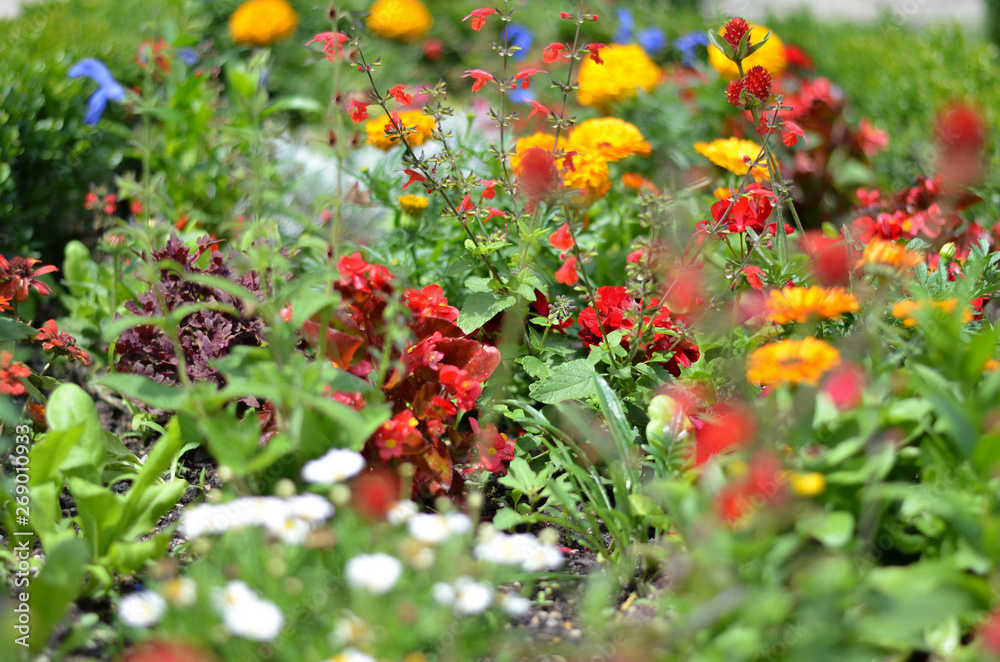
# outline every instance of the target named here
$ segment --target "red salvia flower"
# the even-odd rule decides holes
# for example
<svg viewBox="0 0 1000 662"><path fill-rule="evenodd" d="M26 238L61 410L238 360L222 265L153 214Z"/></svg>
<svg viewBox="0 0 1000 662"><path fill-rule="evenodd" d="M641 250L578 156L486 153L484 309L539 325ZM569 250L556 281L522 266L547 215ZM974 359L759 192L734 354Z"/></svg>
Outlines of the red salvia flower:
<svg viewBox="0 0 1000 662"><path fill-rule="evenodd" d="M543 50L542 55L543 62L547 64L555 62L561 58L564 51L569 50L565 43L556 43L552 43Z"/></svg>
<svg viewBox="0 0 1000 662"><path fill-rule="evenodd" d="M351 38L343 33L331 32L323 32L315 35L312 40L306 43L306 46L318 42L322 43L322 49L325 55L330 62L334 62L339 57L343 57L343 43Z"/></svg>
<svg viewBox="0 0 1000 662"><path fill-rule="evenodd" d="M457 209L457 213L466 213L470 212L475 208L471 200L471 194L467 194L463 199L459 205Z"/></svg>
<svg viewBox="0 0 1000 662"><path fill-rule="evenodd" d="M409 186L415 182L426 182L427 180L425 176L418 172L414 170L410 169L404 169L403 172L409 176L409 181L401 188L404 190Z"/></svg>
<svg viewBox="0 0 1000 662"><path fill-rule="evenodd" d="M487 207L488 215L485 220L489 220L495 217L501 216L505 216L505 212L501 210L497 209L493 207Z"/></svg>
<svg viewBox="0 0 1000 662"><path fill-rule="evenodd" d="M737 17L729 20L724 26L723 37L732 47L734 51L737 51L744 36L750 29L749 24L742 18Z"/></svg>
<svg viewBox="0 0 1000 662"><path fill-rule="evenodd" d="M467 19L472 18L471 27L474 31L480 31L485 24L486 16L499 13L496 9L490 8L482 8L474 10L461 21L469 20Z"/></svg>
<svg viewBox="0 0 1000 662"><path fill-rule="evenodd" d="M560 18L563 19L573 19L575 18L574 14L567 12L560 12Z"/></svg>
<svg viewBox="0 0 1000 662"><path fill-rule="evenodd" d="M599 65L603 65L604 61L599 54L600 49L606 48L606 44L600 43L593 43L585 45L585 49L590 53L589 58Z"/></svg>
<svg viewBox="0 0 1000 662"><path fill-rule="evenodd" d="M745 89L762 103L766 101L771 95L772 77L769 71L760 65L756 65L748 70L745 75L743 80Z"/></svg>
<svg viewBox="0 0 1000 662"><path fill-rule="evenodd" d="M461 78L472 77L475 79L472 89L473 93L482 89L487 82L494 80L494 76L493 75L481 70L467 70Z"/></svg>
<svg viewBox="0 0 1000 662"><path fill-rule="evenodd" d="M645 255L646 250L642 249L638 249L627 254L626 259L627 263L633 263L637 264L642 260Z"/></svg>
<svg viewBox="0 0 1000 662"><path fill-rule="evenodd" d="M576 268L577 260L576 256L570 256L555 273L555 280L560 283L567 285L573 285L579 281L579 276Z"/></svg>
<svg viewBox="0 0 1000 662"><path fill-rule="evenodd" d="M534 100L530 100L530 104L532 105L533 109L527 117L529 119L533 116L539 113L547 115L551 113L550 109L538 102Z"/></svg>
<svg viewBox="0 0 1000 662"><path fill-rule="evenodd" d="M530 76L545 73L549 73L545 70L533 69L527 69L520 72L515 75L513 79L515 86L519 80L522 89L528 89L530 84Z"/></svg>
<svg viewBox="0 0 1000 662"><path fill-rule="evenodd" d="M15 396L22 395L25 391L25 387L19 378L26 378L30 376L30 369L24 364L17 361L13 361L13 355L8 352L4 351L0 353L0 394Z"/></svg>
<svg viewBox="0 0 1000 662"><path fill-rule="evenodd" d="M804 130L797 124L789 120L784 120L782 127L782 139L784 144L788 147L792 147L797 144L798 140L800 137L806 140Z"/></svg>
<svg viewBox="0 0 1000 662"><path fill-rule="evenodd" d="M489 179L491 180L483 180L482 183L485 187L481 197L484 199L491 200L495 198L496 194L495 190L496 180Z"/></svg>
<svg viewBox="0 0 1000 662"><path fill-rule="evenodd" d="M407 88L406 86L399 84L390 89L388 94L394 98L396 102L402 105L406 105L412 103L413 99L412 95L405 92Z"/></svg>
<svg viewBox="0 0 1000 662"><path fill-rule="evenodd" d="M554 233L550 235L550 242L555 249L562 251L566 251L572 249L575 244L574 240L569 230L569 223L565 223Z"/></svg>
<svg viewBox="0 0 1000 662"><path fill-rule="evenodd" d="M357 124L369 118L369 115L367 111L367 105L356 100L351 99L350 115L353 122Z"/></svg>

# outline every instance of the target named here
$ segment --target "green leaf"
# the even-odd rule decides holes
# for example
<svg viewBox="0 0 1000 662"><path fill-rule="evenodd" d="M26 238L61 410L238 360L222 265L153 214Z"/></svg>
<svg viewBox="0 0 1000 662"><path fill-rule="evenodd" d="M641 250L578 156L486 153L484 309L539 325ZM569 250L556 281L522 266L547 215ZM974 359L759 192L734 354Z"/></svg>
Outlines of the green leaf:
<svg viewBox="0 0 1000 662"><path fill-rule="evenodd" d="M493 525L500 530L508 530L525 522L527 518L510 508L503 508L496 512L493 518Z"/></svg>
<svg viewBox="0 0 1000 662"><path fill-rule="evenodd" d="M808 516L798 522L796 528L800 533L814 538L830 549L837 549L846 546L853 537L854 527L854 518L851 513L842 511L820 512Z"/></svg>
<svg viewBox="0 0 1000 662"><path fill-rule="evenodd" d="M596 391L596 384L594 378L596 371L585 359L577 359L552 368L548 377L532 384L529 388L530 395L540 402L547 404L554 404L571 399L577 399L593 396Z"/></svg>
<svg viewBox="0 0 1000 662"><path fill-rule="evenodd" d="M83 540L74 538L64 540L46 551L46 561L37 577L32 578L29 589L32 627L30 642L32 652L39 652L45 647L54 628L61 620L71 602L77 598L83 587L84 566L88 560L88 551Z"/></svg>
<svg viewBox="0 0 1000 662"><path fill-rule="evenodd" d="M493 292L472 292L467 298L458 318L457 323L464 333L469 333L481 327L496 315L514 305L518 299L512 296L506 296Z"/></svg>
<svg viewBox="0 0 1000 662"><path fill-rule="evenodd" d="M82 479L70 476L67 480L67 486L77 506L77 519L84 537L90 548L90 553L93 559L103 555L113 539L112 533L121 518L123 507L121 498L109 489Z"/></svg>
<svg viewBox="0 0 1000 662"><path fill-rule="evenodd" d="M736 53L730 44L715 30L709 30L707 34L712 44L717 48L730 60L734 60Z"/></svg>
<svg viewBox="0 0 1000 662"><path fill-rule="evenodd" d="M157 409L170 412L179 410L188 400L188 393L183 388L158 383L148 378L139 375L115 372L101 376L94 380L96 384L105 386L127 397L137 400Z"/></svg>
<svg viewBox="0 0 1000 662"><path fill-rule="evenodd" d="M527 374L536 379L543 379L549 377L549 370L547 365L541 360L533 356L523 356L516 361L521 364Z"/></svg>
<svg viewBox="0 0 1000 662"><path fill-rule="evenodd" d="M266 117L272 114L289 110L293 110L308 114L317 114L323 112L323 106L312 97L302 96L288 96L279 98L274 101L263 111L262 116Z"/></svg>
<svg viewBox="0 0 1000 662"><path fill-rule="evenodd" d="M34 336L38 332L33 327L13 319L5 317L0 317L0 342L17 341Z"/></svg>
<svg viewBox="0 0 1000 662"><path fill-rule="evenodd" d="M81 388L74 384L64 384L54 391L48 400L47 415L51 434L75 429L82 425L78 440L58 467L65 474L71 473L95 483L99 482L106 460L106 442L96 409L90 396Z"/></svg>

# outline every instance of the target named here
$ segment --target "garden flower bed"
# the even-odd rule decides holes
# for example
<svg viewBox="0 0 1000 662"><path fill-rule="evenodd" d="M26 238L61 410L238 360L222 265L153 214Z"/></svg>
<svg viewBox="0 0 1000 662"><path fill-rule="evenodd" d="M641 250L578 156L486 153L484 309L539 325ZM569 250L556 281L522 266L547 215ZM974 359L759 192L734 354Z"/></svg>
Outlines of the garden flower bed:
<svg viewBox="0 0 1000 662"><path fill-rule="evenodd" d="M123 662L558 660L988 660L1000 658L1000 403L998 203L994 50L948 27L917 35L897 28L866 37L884 48L938 43L969 75L958 93L941 62L905 102L924 119L910 121L868 92L925 61L927 47L861 63L845 53L854 29L795 18L765 26L730 17L717 22L677 7L669 29L640 2L476 5L398 0L325 8L282 0L163 2L135 34L115 33L136 57L109 59L101 48L35 55L60 77L10 85L0 123L0 147L16 146L0 169L0 307L0 602L1 660L119 660ZM19 38L26 49L66 7L46 3L27 10ZM59 158L67 192L31 183ZM10 58L23 71L43 75L35 60Z"/></svg>

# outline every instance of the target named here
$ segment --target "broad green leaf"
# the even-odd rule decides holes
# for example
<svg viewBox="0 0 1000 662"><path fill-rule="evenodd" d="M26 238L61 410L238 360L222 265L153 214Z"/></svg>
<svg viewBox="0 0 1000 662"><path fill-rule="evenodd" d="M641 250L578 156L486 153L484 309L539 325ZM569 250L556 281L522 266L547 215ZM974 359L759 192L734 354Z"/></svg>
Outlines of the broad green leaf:
<svg viewBox="0 0 1000 662"><path fill-rule="evenodd" d="M529 388L530 395L540 402L547 404L554 404L571 399L577 399L593 396L596 391L594 376L596 372L585 359L577 359L552 368L548 377L532 384Z"/></svg>
<svg viewBox="0 0 1000 662"><path fill-rule="evenodd" d="M49 636L62 619L70 603L78 597L83 587L84 567L89 557L86 545L82 539L66 539L46 551L45 563L37 577L32 578L29 591L31 614L31 651L40 652L48 642Z"/></svg>
<svg viewBox="0 0 1000 662"><path fill-rule="evenodd" d="M93 559L103 555L112 541L112 532L121 519L123 508L121 497L109 489L82 479L70 476L67 480L67 486L77 506L77 516L84 538L88 543Z"/></svg>
<svg viewBox="0 0 1000 662"><path fill-rule="evenodd" d="M472 292L467 298L458 318L457 323L464 333L469 333L481 327L496 315L514 305L518 299L512 296L506 296L493 292Z"/></svg>
<svg viewBox="0 0 1000 662"><path fill-rule="evenodd" d="M169 412L176 411L182 407L188 401L188 395L185 390L177 386L172 386L156 382L149 378L133 374L115 372L100 376L93 381L97 384L106 386L125 396L137 400L157 409Z"/></svg>
<svg viewBox="0 0 1000 662"><path fill-rule="evenodd" d="M796 526L797 530L801 533L814 538L830 549L842 548L849 543L853 536L854 528L854 518L852 514L844 511L836 511L832 512L820 512L809 515L799 521Z"/></svg>

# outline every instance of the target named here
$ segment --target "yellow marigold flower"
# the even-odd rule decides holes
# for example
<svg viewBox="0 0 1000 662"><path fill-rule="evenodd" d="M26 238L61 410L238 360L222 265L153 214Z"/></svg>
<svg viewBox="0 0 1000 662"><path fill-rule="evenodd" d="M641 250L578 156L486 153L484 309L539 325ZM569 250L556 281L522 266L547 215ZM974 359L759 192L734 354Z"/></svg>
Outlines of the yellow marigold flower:
<svg viewBox="0 0 1000 662"><path fill-rule="evenodd" d="M635 125L618 118L607 117L586 120L572 130L569 136L569 149L580 148L595 150L611 163L633 155L650 156L652 151L651 146L644 139L640 131Z"/></svg>
<svg viewBox="0 0 1000 662"><path fill-rule="evenodd" d="M827 288L814 286L809 288L797 287L786 287L781 290L772 290L765 304L767 319L781 325L793 322L803 323L814 317L823 318L835 318L847 312L857 312L859 305L857 298L842 288Z"/></svg>
<svg viewBox="0 0 1000 662"><path fill-rule="evenodd" d="M823 374L840 364L841 358L837 349L822 341L812 337L807 337L800 340L790 339L760 347L752 352L748 358L747 379L752 382L768 385L775 385L787 383L803 383L815 385Z"/></svg>
<svg viewBox="0 0 1000 662"><path fill-rule="evenodd" d="M785 53L785 46L776 34L772 33L766 44L752 55L743 60L742 64L744 72L757 65L764 67L776 78L785 68L787 64ZM714 45L709 45L708 52L710 65L724 77L729 80L735 80L740 76L736 64L731 61ZM767 33L769 29L763 26L751 23L750 38L751 44L759 42ZM720 36L724 30L720 28L719 32Z"/></svg>
<svg viewBox="0 0 1000 662"><path fill-rule="evenodd" d="M594 150L584 149L575 149L576 153L571 158L572 168L569 167L570 157L564 157L560 162L563 184L565 188L581 192L574 199L574 203L586 206L605 195L610 188L610 177L608 163L600 153Z"/></svg>
<svg viewBox="0 0 1000 662"><path fill-rule="evenodd" d="M641 46L634 44L626 45L612 44L598 51L603 64L598 64L589 57L583 60L580 70L579 78L578 101L585 106L605 107L611 102L634 96L637 90L651 91L660 80L661 70L646 55Z"/></svg>
<svg viewBox="0 0 1000 662"><path fill-rule="evenodd" d="M523 155L528 149L535 148L540 148L550 152L556 152L556 137L552 134L541 132L536 132L535 134L518 139L515 144L515 149L510 158L511 169L516 171ZM560 139L559 150L565 148L564 140Z"/></svg>
<svg viewBox="0 0 1000 662"><path fill-rule="evenodd" d="M419 0L377 0L370 8L366 23L369 30L373 35L404 42L412 41L420 38L428 33L433 24L433 18L423 3Z"/></svg>
<svg viewBox="0 0 1000 662"><path fill-rule="evenodd" d="M755 161L762 151L760 145L752 141L732 137L725 139L718 139L709 143L699 142L694 145L695 150L717 165L739 176L745 175L750 169L744 159L749 159L751 163ZM756 181L769 180L769 171L765 162L753 168L753 176Z"/></svg>
<svg viewBox="0 0 1000 662"><path fill-rule="evenodd" d="M429 140L436 125L434 118L423 114L419 110L398 112L400 120L405 128L409 130L405 135L405 139L410 146L418 146ZM367 143L373 145L378 148L387 151L401 142L394 133L390 136L386 135L385 127L389 124L389 117L384 115L377 119L365 122L365 128L367 135Z"/></svg>
<svg viewBox="0 0 1000 662"><path fill-rule="evenodd" d="M231 38L237 43L258 46L266 46L290 37L298 26L299 16L286 0L249 0L237 8L229 18L229 30Z"/></svg>
<svg viewBox="0 0 1000 662"><path fill-rule="evenodd" d="M418 217L425 211L428 205L428 198L417 195L405 195L397 197L400 204L402 211L412 216Z"/></svg>
<svg viewBox="0 0 1000 662"><path fill-rule="evenodd" d="M804 473L793 472L788 475L789 484L793 493L800 496L807 497L816 496L823 493L826 487L825 476L821 473L816 472Z"/></svg>
<svg viewBox="0 0 1000 662"><path fill-rule="evenodd" d="M736 189L729 187L719 187L713 190L713 196L718 200L731 200L737 193Z"/></svg>
<svg viewBox="0 0 1000 662"><path fill-rule="evenodd" d="M954 298L938 301L931 301L907 299L894 303L892 309L892 316L902 320L905 327L912 328L918 324L917 316L927 309L928 305L933 309L938 310L946 314L953 314L958 306L958 300ZM962 312L962 322L967 323L971 321L973 316L967 306Z"/></svg>
<svg viewBox="0 0 1000 662"><path fill-rule="evenodd" d="M873 271L899 274L922 263L924 259L921 253L909 251L902 244L873 237L865 247L861 258L858 263L859 266L869 267Z"/></svg>

